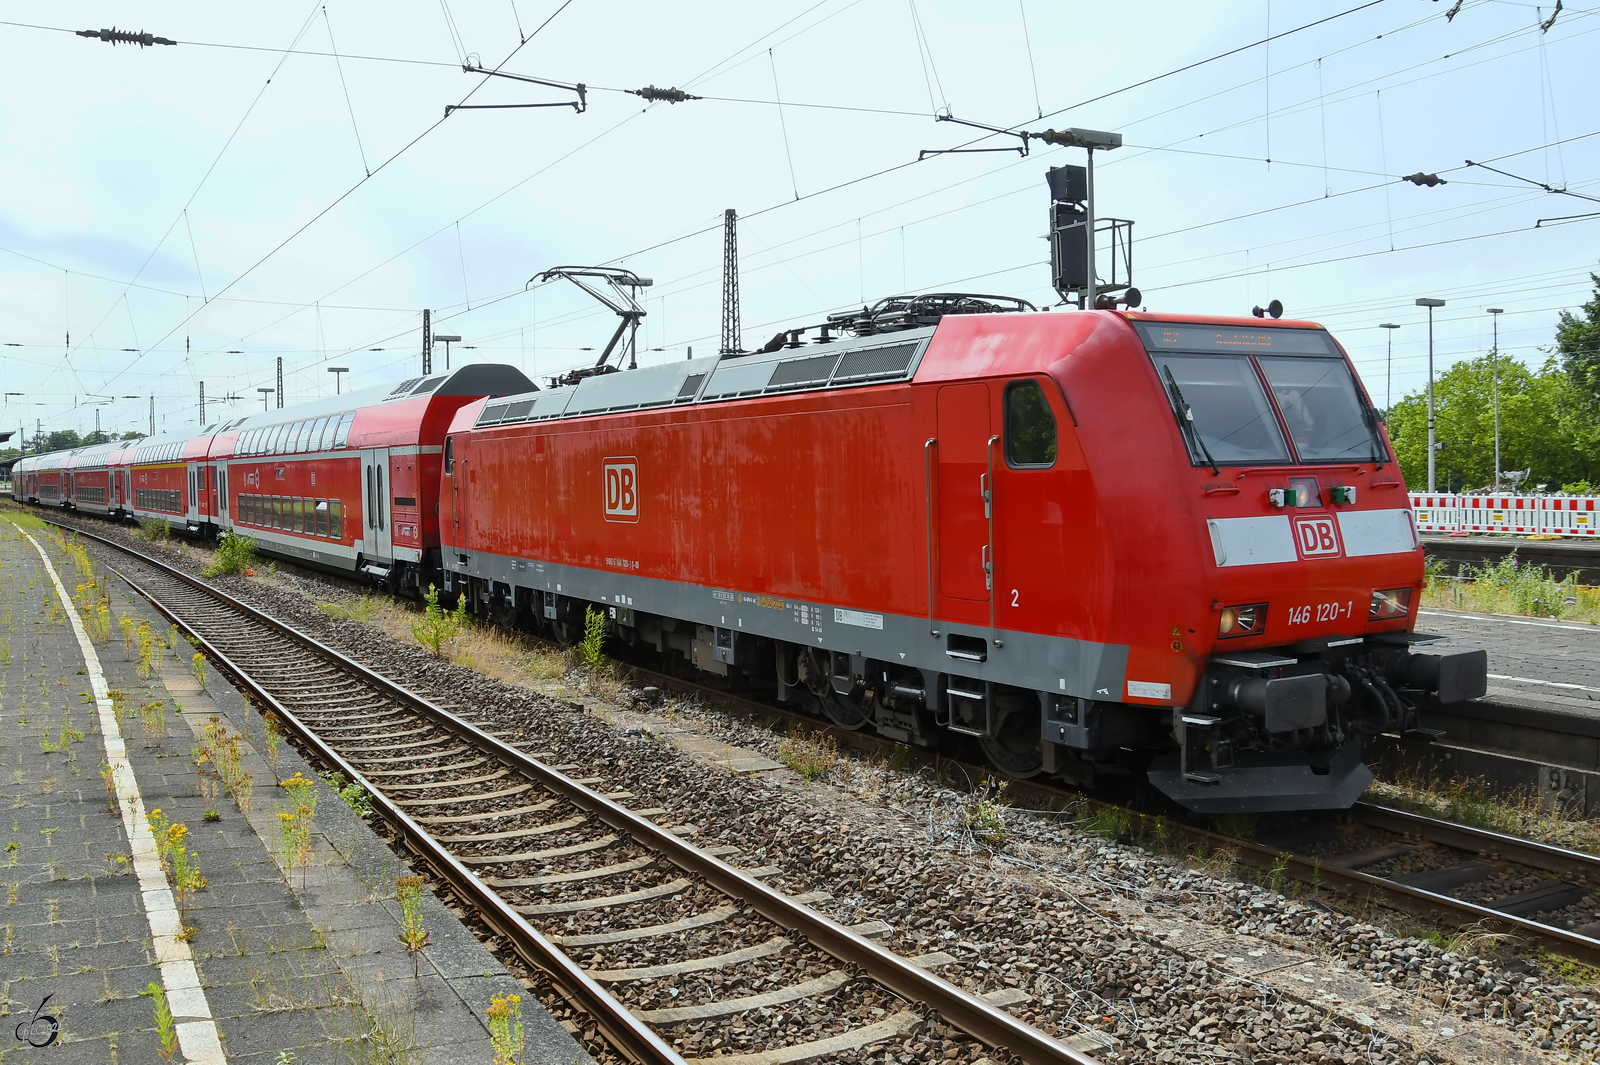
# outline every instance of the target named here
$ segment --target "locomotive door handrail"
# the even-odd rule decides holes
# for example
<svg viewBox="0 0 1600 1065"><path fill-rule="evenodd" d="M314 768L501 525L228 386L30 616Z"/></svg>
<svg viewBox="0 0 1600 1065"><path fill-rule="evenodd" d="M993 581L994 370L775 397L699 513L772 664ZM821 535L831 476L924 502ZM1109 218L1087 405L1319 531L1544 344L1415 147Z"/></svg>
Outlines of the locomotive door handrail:
<svg viewBox="0 0 1600 1065"><path fill-rule="evenodd" d="M984 565L986 586L988 590L990 640L995 647L1003 647L1003 642L996 635L995 608L995 577L996 557L994 527L995 502L994 447L1001 440L999 435L990 435L986 445L987 472L984 481L983 499L988 527L988 543L984 552Z"/></svg>
<svg viewBox="0 0 1600 1065"><path fill-rule="evenodd" d="M937 443L937 438L928 438L925 443L925 511L926 523L927 593L928 624L931 637L937 638L939 634L934 623L934 533L933 510L932 457Z"/></svg>

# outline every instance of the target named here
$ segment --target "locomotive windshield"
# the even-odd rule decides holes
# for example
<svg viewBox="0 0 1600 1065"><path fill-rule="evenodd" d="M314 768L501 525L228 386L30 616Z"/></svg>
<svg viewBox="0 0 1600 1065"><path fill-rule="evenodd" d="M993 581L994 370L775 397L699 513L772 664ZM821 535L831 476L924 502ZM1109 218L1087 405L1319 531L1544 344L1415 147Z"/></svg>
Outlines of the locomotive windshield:
<svg viewBox="0 0 1600 1065"><path fill-rule="evenodd" d="M1242 465L1386 461L1372 413L1362 398L1346 363L1324 330L1239 328L1137 321L1136 325L1177 414L1195 465Z"/></svg>

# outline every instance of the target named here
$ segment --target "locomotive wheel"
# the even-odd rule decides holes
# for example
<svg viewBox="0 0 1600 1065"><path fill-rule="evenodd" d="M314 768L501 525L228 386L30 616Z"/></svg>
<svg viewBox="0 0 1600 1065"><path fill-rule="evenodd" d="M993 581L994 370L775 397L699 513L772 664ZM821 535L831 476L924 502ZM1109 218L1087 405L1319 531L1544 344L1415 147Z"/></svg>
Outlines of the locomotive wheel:
<svg viewBox="0 0 1600 1065"><path fill-rule="evenodd" d="M582 634L581 627L553 619L549 624L552 635L557 643L565 647L575 646Z"/></svg>
<svg viewBox="0 0 1600 1065"><path fill-rule="evenodd" d="M495 624L503 629L512 630L517 629L518 612L512 600L502 596L496 596L490 601L489 608L490 617Z"/></svg>
<svg viewBox="0 0 1600 1065"><path fill-rule="evenodd" d="M1021 694L1004 693L997 696L997 706L1000 716L995 737L981 736L980 743L990 764L1005 776L1020 779L1035 777L1043 771L1040 712L1037 699Z"/></svg>
<svg viewBox="0 0 1600 1065"><path fill-rule="evenodd" d="M832 653L807 647L800 649L796 666L797 677L809 697L812 710L825 717L837 727L850 731L860 730L869 723L869 712L858 707L854 700L840 696L833 690L831 681Z"/></svg>
<svg viewBox="0 0 1600 1065"><path fill-rule="evenodd" d="M869 723L869 714L852 699L840 696L830 691L825 695L817 698L822 712L837 727L850 731L860 730Z"/></svg>

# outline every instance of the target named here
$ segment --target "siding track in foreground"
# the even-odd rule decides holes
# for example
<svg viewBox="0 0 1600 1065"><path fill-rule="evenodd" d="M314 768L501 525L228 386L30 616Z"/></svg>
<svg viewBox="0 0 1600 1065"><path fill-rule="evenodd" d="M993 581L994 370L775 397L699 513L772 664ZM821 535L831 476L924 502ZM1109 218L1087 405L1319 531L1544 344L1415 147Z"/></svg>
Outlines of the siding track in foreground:
<svg viewBox="0 0 1600 1065"><path fill-rule="evenodd" d="M1339 893L1357 902L1397 910L1451 932L1465 929L1504 935L1524 949L1539 947L1600 967L1600 920L1571 930L1536 920L1534 915L1566 906L1600 891L1600 857L1486 830L1366 803L1355 804L1341 833L1320 832L1333 822L1249 840L1169 818L1161 818L1161 825L1209 851L1232 847L1241 863ZM837 742L884 756L898 745L869 733L840 730L820 719L663 674L635 668L634 672L648 682L680 693L699 695L759 718L781 717L789 723L833 737ZM1479 883L1483 866L1494 872L1519 867L1526 875L1544 874L1540 888L1478 903L1446 894L1456 877L1468 877L1456 887ZM1073 801L1120 812L1133 822L1154 817L1040 781L1012 781L1011 796L1045 805ZM1420 849L1430 843L1440 857L1452 851L1474 856L1424 873L1400 873L1409 883L1362 871L1402 857L1404 848ZM1357 853L1330 843L1354 827L1384 834L1393 854L1378 856L1379 846L1362 847ZM962 765L974 781L994 775L993 769L942 759L945 764ZM1436 891L1424 887L1437 870Z"/></svg>
<svg viewBox="0 0 1600 1065"><path fill-rule="evenodd" d="M82 529L62 526L126 556L115 572L196 640L204 653L328 765L369 790L374 807L424 861L524 963L545 973L568 1001L589 1016L617 1052L646 1065L685 1065L672 1043L677 1025L736 1024L759 1037L767 1011L792 1003L828 998L874 1018L867 1024L836 1018L814 1039L719 1057L727 1065L789 1065L899 1039L932 1017L1032 1065L1094 1065L1095 1059L1012 1017L1004 1008L1028 997L1010 989L975 997L929 971L954 959L938 954L906 959L871 941L887 927L840 925L805 905L826 895L791 897L761 882L777 869L743 869L722 860L733 848L701 849L684 839L694 828L669 829L649 819L665 811L627 809L627 792L601 793L598 778L576 779L505 742L477 722L443 708L174 567ZM761 994L715 1000L708 982L684 982L684 994L667 1008L628 1008L675 977L753 962L770 969ZM607 930L566 934L565 921L604 909L611 915ZM586 968L572 954L612 959Z"/></svg>

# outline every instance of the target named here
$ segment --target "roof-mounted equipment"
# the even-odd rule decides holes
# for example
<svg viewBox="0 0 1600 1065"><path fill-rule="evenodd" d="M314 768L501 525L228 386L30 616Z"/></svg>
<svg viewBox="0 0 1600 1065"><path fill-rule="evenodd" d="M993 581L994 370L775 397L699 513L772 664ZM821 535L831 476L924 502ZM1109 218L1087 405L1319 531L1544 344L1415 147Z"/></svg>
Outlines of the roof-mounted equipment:
<svg viewBox="0 0 1600 1065"><path fill-rule="evenodd" d="M612 354L627 331L628 369L636 369L637 331L639 322L646 314L636 295L637 289L651 286L653 281L622 268L563 266L550 269L529 280L528 285L560 278L566 278L619 316L620 321L610 340L593 366L570 371L553 382L556 386L576 384L584 378L618 371L622 366L609 364ZM602 281L610 286L610 293L586 279Z"/></svg>
<svg viewBox="0 0 1600 1065"><path fill-rule="evenodd" d="M1039 309L1028 301L1015 297L979 294L943 292L888 297L859 310L829 316L825 322L780 331L762 347L752 352L723 352L723 358L736 358L742 355L767 354L786 348L802 347L802 335L815 329L819 334L811 338L813 344L829 344L846 335L862 337L933 326L946 315L1035 312Z"/></svg>

